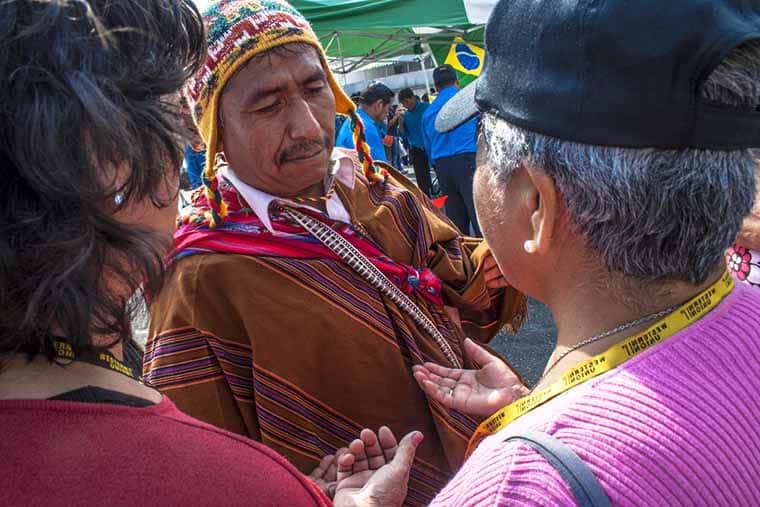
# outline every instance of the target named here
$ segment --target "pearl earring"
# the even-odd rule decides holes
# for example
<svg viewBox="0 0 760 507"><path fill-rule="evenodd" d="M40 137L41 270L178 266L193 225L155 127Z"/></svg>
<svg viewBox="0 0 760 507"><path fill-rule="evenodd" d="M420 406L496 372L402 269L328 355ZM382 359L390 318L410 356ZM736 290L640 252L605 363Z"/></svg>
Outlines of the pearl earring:
<svg viewBox="0 0 760 507"><path fill-rule="evenodd" d="M537 246L535 241L531 240L527 240L524 244L524 249L526 253L531 254L536 253L537 250Z"/></svg>

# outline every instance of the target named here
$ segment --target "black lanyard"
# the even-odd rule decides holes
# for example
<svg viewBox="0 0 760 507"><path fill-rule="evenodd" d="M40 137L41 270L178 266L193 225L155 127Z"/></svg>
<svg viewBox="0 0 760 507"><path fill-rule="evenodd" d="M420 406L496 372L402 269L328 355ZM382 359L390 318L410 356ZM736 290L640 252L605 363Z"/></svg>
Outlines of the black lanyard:
<svg viewBox="0 0 760 507"><path fill-rule="evenodd" d="M82 362L101 367L120 373L136 381L141 381L141 377L136 371L119 360L107 351L100 352L90 351L86 351L79 354L76 354L72 346L68 343L59 339L54 339L54 345L55 357L59 359Z"/></svg>

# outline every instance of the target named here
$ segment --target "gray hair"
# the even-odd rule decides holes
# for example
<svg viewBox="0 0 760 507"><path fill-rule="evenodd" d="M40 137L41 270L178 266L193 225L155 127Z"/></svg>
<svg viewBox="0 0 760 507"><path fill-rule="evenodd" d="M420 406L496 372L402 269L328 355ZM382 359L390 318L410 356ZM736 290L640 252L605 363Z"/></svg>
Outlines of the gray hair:
<svg viewBox="0 0 760 507"><path fill-rule="evenodd" d="M689 149L683 150L638 149L595 146L564 141L525 130L510 124L492 113L485 113L482 125L482 134L491 171L492 185L503 188L520 162L527 161L552 176L566 202L575 230L583 236L589 249L597 254L607 270L646 281L673 279L699 284L704 282L736 237L743 219L751 210L755 193L755 173L757 150L718 151ZM700 92L703 98L752 111L760 105L760 41L753 41L737 48L717 67L702 85Z"/></svg>

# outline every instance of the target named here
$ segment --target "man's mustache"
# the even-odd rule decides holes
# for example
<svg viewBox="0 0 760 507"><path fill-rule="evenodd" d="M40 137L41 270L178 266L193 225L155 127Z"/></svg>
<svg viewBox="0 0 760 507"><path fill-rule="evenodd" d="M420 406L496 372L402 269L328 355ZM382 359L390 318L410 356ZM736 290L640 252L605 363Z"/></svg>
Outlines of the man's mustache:
<svg viewBox="0 0 760 507"><path fill-rule="evenodd" d="M327 150L329 147L329 142L327 138L325 138L299 142L299 143L289 147L280 154L279 159L279 163L283 163L295 159L305 158L313 154L317 151L322 149Z"/></svg>

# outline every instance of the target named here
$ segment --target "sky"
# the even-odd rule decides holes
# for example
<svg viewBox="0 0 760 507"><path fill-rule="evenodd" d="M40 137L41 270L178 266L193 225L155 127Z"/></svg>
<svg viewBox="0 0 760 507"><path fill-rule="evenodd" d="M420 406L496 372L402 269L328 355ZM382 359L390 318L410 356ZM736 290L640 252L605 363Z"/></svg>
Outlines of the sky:
<svg viewBox="0 0 760 507"><path fill-rule="evenodd" d="M205 10L205 9L211 1L212 0L193 0L196 5L201 11Z"/></svg>

